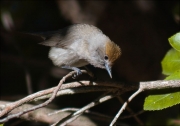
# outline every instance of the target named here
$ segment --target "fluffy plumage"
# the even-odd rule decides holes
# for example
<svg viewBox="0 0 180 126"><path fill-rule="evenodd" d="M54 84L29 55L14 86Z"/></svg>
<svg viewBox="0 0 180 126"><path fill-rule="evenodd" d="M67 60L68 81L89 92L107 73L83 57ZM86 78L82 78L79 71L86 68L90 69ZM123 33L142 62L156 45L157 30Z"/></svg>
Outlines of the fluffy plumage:
<svg viewBox="0 0 180 126"><path fill-rule="evenodd" d="M108 56L110 64L113 64L114 63L116 59L118 59L121 53L121 51L119 47L119 46L112 42L107 42L105 48L106 46L105 50L105 54Z"/></svg>
<svg viewBox="0 0 180 126"><path fill-rule="evenodd" d="M86 65L90 63L96 67L102 68L107 70L111 77L111 68L115 60L120 56L121 52L119 46L118 46L113 42L96 27L92 25L84 24L75 24L73 25L57 31L48 32L36 34L40 36L45 40L39 44L52 47L51 48L49 54L49 58L53 61L54 65L65 68L71 68L76 71L78 68L74 69L72 68L78 67L81 67Z"/></svg>

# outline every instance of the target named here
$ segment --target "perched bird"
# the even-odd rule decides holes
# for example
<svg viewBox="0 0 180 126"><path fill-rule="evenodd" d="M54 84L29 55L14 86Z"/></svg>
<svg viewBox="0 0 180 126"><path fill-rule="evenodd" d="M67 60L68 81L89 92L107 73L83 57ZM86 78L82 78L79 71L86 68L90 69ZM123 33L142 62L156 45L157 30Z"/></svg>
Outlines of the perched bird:
<svg viewBox="0 0 180 126"><path fill-rule="evenodd" d="M101 30L96 27L92 25L84 24L75 24L60 30L56 31L42 33L36 34L41 37L45 40L39 44L41 44L46 46L50 46L51 48L49 52L49 57L52 61L54 65L59 66L59 67L73 70L77 72L77 75L81 73L80 69L76 67L81 67L90 64L96 67L102 68L107 70L112 79L111 68L115 60L120 56L121 52L121 51L118 45L117 45L113 42L104 34L103 34Z"/></svg>

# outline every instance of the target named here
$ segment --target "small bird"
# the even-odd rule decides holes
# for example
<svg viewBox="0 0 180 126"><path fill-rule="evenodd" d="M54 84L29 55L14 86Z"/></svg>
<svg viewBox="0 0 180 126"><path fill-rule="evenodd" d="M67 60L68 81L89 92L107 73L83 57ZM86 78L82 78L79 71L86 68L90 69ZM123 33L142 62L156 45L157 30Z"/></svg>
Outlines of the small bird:
<svg viewBox="0 0 180 126"><path fill-rule="evenodd" d="M113 42L104 34L103 34L101 30L96 27L92 25L86 24L75 24L60 30L56 31L41 33L35 34L42 37L44 41L40 43L38 43L46 46L50 46L51 48L49 52L49 57L52 61L54 65L59 67L73 70L77 72L77 75L81 74L79 67L85 66L89 64L99 68L106 69L110 77L112 78L111 69L112 66L115 60L117 60L120 55L121 55L121 51L118 45L117 45Z"/></svg>

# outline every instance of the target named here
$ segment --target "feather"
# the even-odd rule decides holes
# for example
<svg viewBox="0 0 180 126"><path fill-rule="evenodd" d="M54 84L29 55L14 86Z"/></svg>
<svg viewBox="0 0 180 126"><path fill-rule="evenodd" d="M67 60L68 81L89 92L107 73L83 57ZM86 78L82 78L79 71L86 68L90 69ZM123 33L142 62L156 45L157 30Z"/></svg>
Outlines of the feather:
<svg viewBox="0 0 180 126"><path fill-rule="evenodd" d="M111 41L107 42L105 48L106 46L105 51L106 55L108 56L109 60L109 61L112 65L116 59L118 59L121 54L121 51L118 45L117 45L113 42L109 42Z"/></svg>

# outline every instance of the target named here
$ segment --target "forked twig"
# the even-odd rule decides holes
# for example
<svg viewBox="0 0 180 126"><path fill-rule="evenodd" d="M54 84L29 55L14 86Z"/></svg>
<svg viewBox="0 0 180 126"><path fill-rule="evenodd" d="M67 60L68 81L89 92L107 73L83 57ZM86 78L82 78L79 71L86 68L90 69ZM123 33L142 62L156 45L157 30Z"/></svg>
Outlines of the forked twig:
<svg viewBox="0 0 180 126"><path fill-rule="evenodd" d="M135 97L141 92L143 91L140 89L134 93L133 92L133 96L132 94L129 98L123 105L114 118L111 123L110 126L113 126L116 122L120 115L125 109L130 101Z"/></svg>
<svg viewBox="0 0 180 126"><path fill-rule="evenodd" d="M133 114L135 113L131 110L131 108L127 106L126 108L127 110L130 114L130 117L132 114L137 123L139 123L139 125L144 125L142 121L137 117L137 114ZM119 96L117 97L119 101L123 104L124 102L124 100Z"/></svg>
<svg viewBox="0 0 180 126"><path fill-rule="evenodd" d="M129 97L129 99L125 102L116 115L112 121L110 125L111 126L113 126L114 125L121 114L125 109L130 101L140 93L143 91L148 90L160 89L173 88L179 88L180 86L180 80L171 80L167 81L159 80L161 81L156 81L144 82L140 82L139 87L139 89Z"/></svg>
<svg viewBox="0 0 180 126"><path fill-rule="evenodd" d="M25 110L21 112L10 115L7 116L0 120L0 124L1 123L8 121L8 120L13 118L18 117L26 113L37 109L43 107L48 104L54 99L56 95L72 94L79 93L84 93L88 91L106 91L107 92L112 91L116 91L118 90L119 95L125 92L140 88L139 89L138 91L137 91L132 95L130 97L123 105L113 120L110 125L114 125L120 115L127 106L128 103L136 96L142 91L158 89L171 88L179 88L180 86L180 80L162 81L158 81L140 82L140 84L136 85L128 85L122 84L118 85L117 82L107 82L95 83L93 82L90 86L89 81L82 81L81 83L73 82L62 86L62 89L61 87L62 83L64 82L66 78L71 77L74 73L75 72L70 72L69 74L62 78L57 87L52 88L42 91L33 94L28 96L27 97L13 103L2 105L1 104L0 108L2 111L0 113L0 117L10 112L14 109L21 105L30 101L49 98L48 100L41 104ZM116 96L108 95L107 94L102 97L100 97L97 101L91 102L91 103L75 112L76 113L71 114L60 121L59 120L56 124L66 125L67 123L71 122L77 118L87 110L92 107L103 102L108 100ZM83 73L86 71L82 71ZM87 90L87 88L91 89ZM61 89L59 92L60 87ZM71 88L73 89L68 89Z"/></svg>
<svg viewBox="0 0 180 126"><path fill-rule="evenodd" d="M52 125L52 126L59 125L64 126L76 119L78 117L87 110L101 103L113 98L114 96L113 95L109 95L105 94L106 95L101 96L92 102L80 109L74 113L69 115L63 119L58 121L58 122Z"/></svg>
<svg viewBox="0 0 180 126"><path fill-rule="evenodd" d="M79 108L63 108L65 109L58 110L48 114L48 116L50 116L61 113L62 112L69 112L70 111L75 112L81 109ZM96 112L88 110L84 111L84 113L89 114L96 116L97 116L108 119L113 119L113 117L106 115ZM135 116L137 116L144 113L146 111L142 110L136 113L133 113L133 114L121 117L118 118L120 119L124 119L131 118Z"/></svg>
<svg viewBox="0 0 180 126"><path fill-rule="evenodd" d="M55 98L58 91L61 87L61 86L66 79L67 78L72 76L75 72L76 71L73 71L71 72L65 76L61 79L58 85L53 92L52 96L46 101L43 103L28 109L18 113L8 116L0 120L1 123L6 122L11 119L17 117L18 117L28 112L33 111L37 109L41 108L47 105L51 102L53 102L51 101ZM1 116L2 114L4 112L6 115L6 111L4 111L2 113L1 111ZM82 72L85 73L87 72L83 70Z"/></svg>

